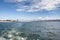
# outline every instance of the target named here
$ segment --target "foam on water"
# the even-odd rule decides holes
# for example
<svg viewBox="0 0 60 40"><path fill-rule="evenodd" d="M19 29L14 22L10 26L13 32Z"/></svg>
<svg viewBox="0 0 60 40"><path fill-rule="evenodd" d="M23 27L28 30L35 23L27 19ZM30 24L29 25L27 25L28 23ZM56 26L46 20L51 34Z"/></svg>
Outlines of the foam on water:
<svg viewBox="0 0 60 40"><path fill-rule="evenodd" d="M2 31L0 36L0 40L35 40L36 39L36 40L39 40L39 37L38 38L35 38L37 35L35 37L34 36L35 34L28 34L28 35L13 28L6 28L6 29L4 29L4 31ZM33 37L34 37L34 38Z"/></svg>
<svg viewBox="0 0 60 40"><path fill-rule="evenodd" d="M0 23L0 40L60 40L60 22L31 22L21 23L23 24L16 22L18 23L13 22L15 23ZM20 24L21 24L21 25L20 26Z"/></svg>
<svg viewBox="0 0 60 40"><path fill-rule="evenodd" d="M12 29L6 29L3 31L2 32L1 37L0 35L0 40L26 40L26 37L23 37L19 35L23 32L19 32L18 30L14 29L10 28Z"/></svg>

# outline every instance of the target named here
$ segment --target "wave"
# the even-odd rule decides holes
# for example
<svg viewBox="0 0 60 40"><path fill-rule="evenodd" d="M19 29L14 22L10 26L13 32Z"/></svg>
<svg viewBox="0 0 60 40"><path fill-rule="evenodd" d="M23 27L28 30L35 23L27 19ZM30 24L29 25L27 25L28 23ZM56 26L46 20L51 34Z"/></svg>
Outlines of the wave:
<svg viewBox="0 0 60 40"><path fill-rule="evenodd" d="M36 34L32 34L31 32L31 34L27 34L23 32L20 32L19 30L12 28L5 28L2 32L1 30L0 36L0 40L40 40L41 39L40 35Z"/></svg>

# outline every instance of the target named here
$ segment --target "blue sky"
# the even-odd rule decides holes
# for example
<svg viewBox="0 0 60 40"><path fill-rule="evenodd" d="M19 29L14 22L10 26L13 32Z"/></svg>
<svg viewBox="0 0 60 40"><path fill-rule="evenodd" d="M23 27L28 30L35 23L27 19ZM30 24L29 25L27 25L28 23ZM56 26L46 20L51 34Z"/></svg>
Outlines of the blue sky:
<svg viewBox="0 0 60 40"><path fill-rule="evenodd" d="M36 20L43 19L47 19L60 18L60 0L49 0L51 1L47 0L0 0L0 19L12 19L17 20L15 19L24 20L35 20L38 19Z"/></svg>

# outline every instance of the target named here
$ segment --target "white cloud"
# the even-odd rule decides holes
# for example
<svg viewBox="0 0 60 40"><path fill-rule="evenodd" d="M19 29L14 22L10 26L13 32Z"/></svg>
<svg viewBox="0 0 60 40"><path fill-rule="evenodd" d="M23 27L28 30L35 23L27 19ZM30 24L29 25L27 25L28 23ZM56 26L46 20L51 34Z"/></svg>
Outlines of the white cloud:
<svg viewBox="0 0 60 40"><path fill-rule="evenodd" d="M54 17L37 17L33 18L21 18L20 21L24 22L33 21L44 20L51 20L60 19L60 18Z"/></svg>
<svg viewBox="0 0 60 40"><path fill-rule="evenodd" d="M12 3L16 2L20 2L24 0L3 0L6 2L14 2Z"/></svg>
<svg viewBox="0 0 60 40"><path fill-rule="evenodd" d="M6 0L4 1L11 2L21 2L16 4L17 6L17 11L26 11L31 12L35 12L43 10L51 11L52 10L56 10L58 7L60 3L60 0Z"/></svg>
<svg viewBox="0 0 60 40"><path fill-rule="evenodd" d="M12 2L12 3L17 1L13 0L4 0L4 2Z"/></svg>
<svg viewBox="0 0 60 40"><path fill-rule="evenodd" d="M35 19L40 20L51 20L60 19L60 18L54 17L38 17Z"/></svg>

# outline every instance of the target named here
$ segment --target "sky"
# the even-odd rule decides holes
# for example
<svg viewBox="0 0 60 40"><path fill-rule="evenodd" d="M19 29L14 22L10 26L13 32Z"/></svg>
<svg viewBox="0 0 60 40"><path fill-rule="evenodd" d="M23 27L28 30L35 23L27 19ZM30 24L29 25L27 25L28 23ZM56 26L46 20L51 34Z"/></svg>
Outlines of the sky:
<svg viewBox="0 0 60 40"><path fill-rule="evenodd" d="M5 20L6 19L17 20L15 19L24 20L34 20L47 19L59 19L60 17L60 0L0 0L0 19Z"/></svg>

